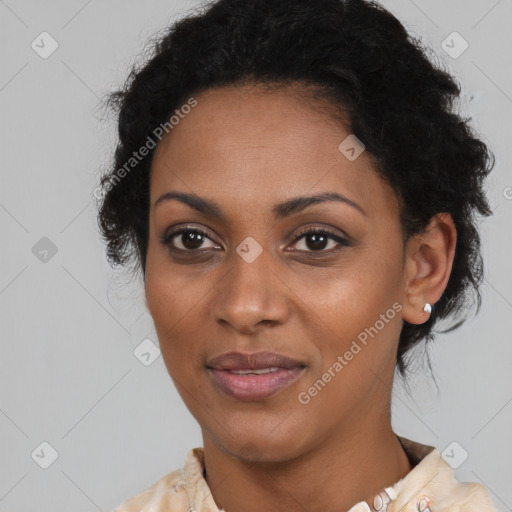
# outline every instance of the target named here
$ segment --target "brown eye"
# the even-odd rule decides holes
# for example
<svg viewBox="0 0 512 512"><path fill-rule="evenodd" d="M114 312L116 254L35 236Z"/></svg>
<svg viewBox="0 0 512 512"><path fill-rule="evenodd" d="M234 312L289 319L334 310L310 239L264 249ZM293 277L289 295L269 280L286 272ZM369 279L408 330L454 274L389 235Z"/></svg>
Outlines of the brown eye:
<svg viewBox="0 0 512 512"><path fill-rule="evenodd" d="M168 247L170 251L180 252L199 253L203 249L220 248L205 232L196 228L183 227L167 234L161 237L162 244ZM350 246L348 240L325 229L315 228L300 233L295 239L293 244L294 248L300 252L311 253L329 253L339 249L342 246Z"/></svg>
<svg viewBox="0 0 512 512"><path fill-rule="evenodd" d="M295 240L294 244L295 246L302 242L303 242L302 247L297 250L308 252L329 252L337 247L337 245L348 246L349 244L347 240L331 232L321 229L311 229L299 235ZM333 242L330 245L329 242Z"/></svg>
<svg viewBox="0 0 512 512"><path fill-rule="evenodd" d="M164 236L161 240L163 244L169 247L170 249L175 250L192 252L198 249L205 249L209 247L202 245L209 240L214 245L208 246L211 247L215 247L215 245L205 233L201 230L188 228L182 228Z"/></svg>

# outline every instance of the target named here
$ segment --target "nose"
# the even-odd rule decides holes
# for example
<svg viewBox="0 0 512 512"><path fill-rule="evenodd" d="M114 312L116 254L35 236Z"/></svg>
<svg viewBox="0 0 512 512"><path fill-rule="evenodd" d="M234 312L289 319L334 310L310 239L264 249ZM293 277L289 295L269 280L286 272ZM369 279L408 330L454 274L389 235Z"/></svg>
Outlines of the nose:
<svg viewBox="0 0 512 512"><path fill-rule="evenodd" d="M272 262L272 257L264 250L255 261L249 262L234 252L229 259L229 268L214 289L213 311L214 317L218 323L228 326L240 333L250 334L256 332L262 325L275 326L285 322L289 314L289 303L287 295L288 288Z"/></svg>

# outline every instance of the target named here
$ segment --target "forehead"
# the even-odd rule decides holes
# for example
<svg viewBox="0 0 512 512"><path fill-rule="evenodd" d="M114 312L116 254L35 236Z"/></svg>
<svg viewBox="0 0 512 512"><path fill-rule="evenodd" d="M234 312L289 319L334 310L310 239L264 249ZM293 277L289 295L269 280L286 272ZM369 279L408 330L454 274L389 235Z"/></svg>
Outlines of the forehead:
<svg viewBox="0 0 512 512"><path fill-rule="evenodd" d="M196 150L206 146L209 152L219 152L223 149L242 145L250 148L252 140L264 144L269 149L282 145L295 146L295 152L301 147L308 153L317 148L317 152L325 150L325 145L319 145L319 137L325 138L329 131L336 141L346 130L342 128L341 122L334 118L335 107L325 100L313 99L304 87L291 86L268 89L262 89L253 85L229 86L207 90L196 97L197 104L165 137L157 149L157 153L165 146L175 146L190 142L191 137L204 136Z"/></svg>
<svg viewBox="0 0 512 512"><path fill-rule="evenodd" d="M235 87L230 86L206 91L195 97L197 104L158 144L152 163L151 188L151 202L169 189L195 193L204 197L238 201L261 208L268 202L268 206L288 197L329 190L341 193L358 202L378 206L380 201L389 203L391 191L374 170L370 156L364 152L356 160L349 160L338 148L351 134L338 117L329 114L329 104L325 101L308 101L308 95L293 86L265 91L252 86Z"/></svg>

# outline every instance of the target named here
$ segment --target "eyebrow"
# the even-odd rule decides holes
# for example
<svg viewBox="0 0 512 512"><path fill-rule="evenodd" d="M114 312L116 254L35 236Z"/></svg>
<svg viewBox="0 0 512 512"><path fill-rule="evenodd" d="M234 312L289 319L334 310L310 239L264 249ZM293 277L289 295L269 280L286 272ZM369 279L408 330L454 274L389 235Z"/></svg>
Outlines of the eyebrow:
<svg viewBox="0 0 512 512"><path fill-rule="evenodd" d="M276 220L286 217L294 213L299 212L312 205L328 201L337 201L348 205L356 209L365 216L367 215L363 208L353 201L340 194L331 192L326 192L311 196L302 196L296 197L275 205L272 210ZM213 217L221 221L225 221L225 218L217 204L191 193L185 193L170 191L159 197L154 204L154 208L163 203L175 199L204 214Z"/></svg>

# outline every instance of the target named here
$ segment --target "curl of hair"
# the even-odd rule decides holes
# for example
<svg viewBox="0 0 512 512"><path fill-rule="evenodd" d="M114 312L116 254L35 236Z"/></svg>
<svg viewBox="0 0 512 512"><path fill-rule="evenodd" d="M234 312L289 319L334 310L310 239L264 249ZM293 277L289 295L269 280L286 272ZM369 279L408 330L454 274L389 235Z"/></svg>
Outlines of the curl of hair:
<svg viewBox="0 0 512 512"><path fill-rule="evenodd" d="M462 89L451 75L432 62L420 40L410 35L396 18L376 2L364 0L218 0L193 12L172 25L153 42L149 58L141 67L133 67L123 87L108 96L107 106L117 113L119 139L113 164L99 182L104 191L97 221L107 246L107 256L111 264L126 265L131 261L144 273L148 240L149 190L152 150L128 175L114 184L116 173L170 116L192 97L207 89L225 86L251 84L270 88L301 83L312 98L328 100L332 114L348 120L350 129L363 143L375 162L377 172L395 191L400 203L404 241L423 230L435 213L447 212L452 216L457 230L457 246L449 282L426 324L415 325L404 322L397 355L397 368L403 377L408 364L406 353L421 340L432 341L434 325L443 318L459 316L475 296L480 309L481 299L479 288L484 274L475 214L492 215L484 191L484 181L494 164L494 156L473 131L468 120L461 117L452 108ZM446 331L459 327L463 319Z"/></svg>

